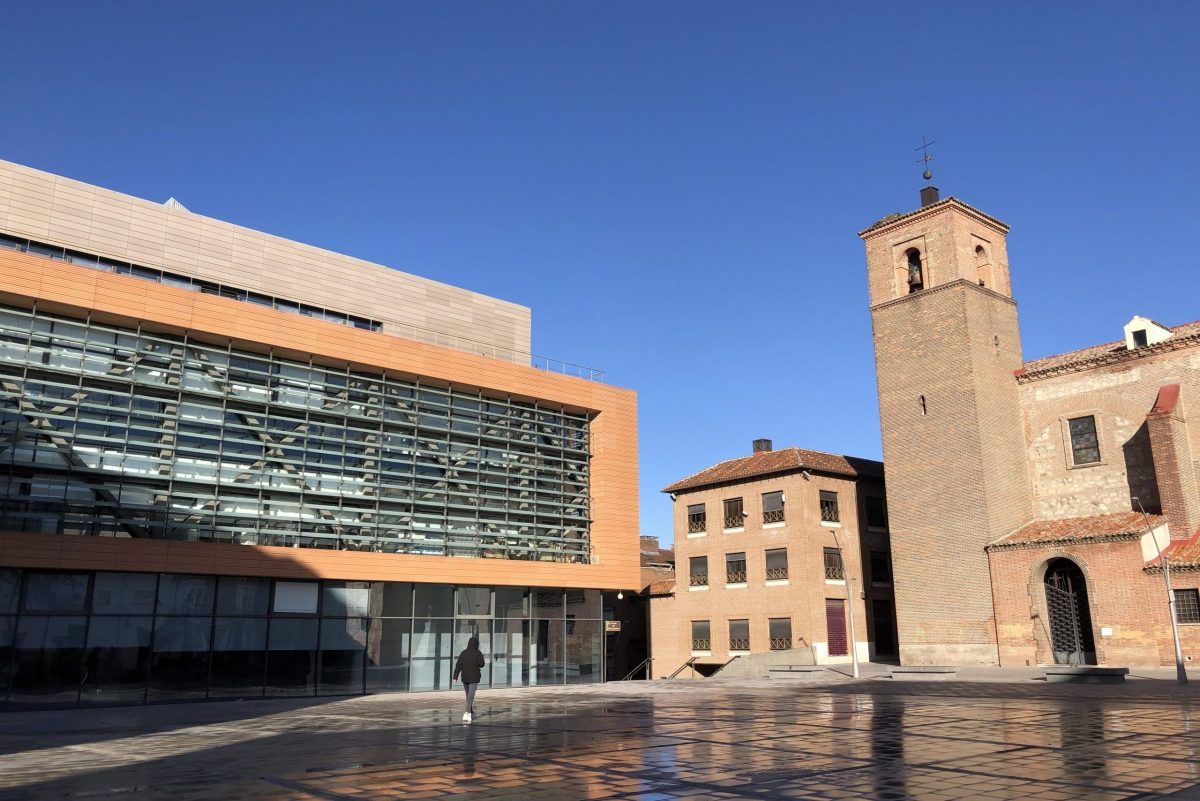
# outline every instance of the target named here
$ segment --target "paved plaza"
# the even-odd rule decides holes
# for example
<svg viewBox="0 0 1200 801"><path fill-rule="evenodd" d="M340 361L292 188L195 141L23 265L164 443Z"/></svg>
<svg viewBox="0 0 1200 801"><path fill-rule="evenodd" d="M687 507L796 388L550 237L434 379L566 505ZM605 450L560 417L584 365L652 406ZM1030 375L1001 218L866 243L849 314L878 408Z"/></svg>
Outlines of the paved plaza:
<svg viewBox="0 0 1200 801"><path fill-rule="evenodd" d="M723 680L663 682L482 692L474 725L462 725L459 693L199 704L0 714L0 798L7 799L390 799L637 799L641 801L744 799L1004 799L1133 801L1200 799L1200 690L1145 679L1114 687L1049 685L1019 677L1007 681L914 683L879 678L818 684Z"/></svg>

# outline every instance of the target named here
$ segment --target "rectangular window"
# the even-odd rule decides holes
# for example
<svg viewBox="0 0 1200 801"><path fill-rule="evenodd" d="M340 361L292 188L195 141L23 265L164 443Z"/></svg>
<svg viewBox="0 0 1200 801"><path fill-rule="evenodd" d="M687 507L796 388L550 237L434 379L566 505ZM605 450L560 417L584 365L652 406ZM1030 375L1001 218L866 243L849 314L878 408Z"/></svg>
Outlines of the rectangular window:
<svg viewBox="0 0 1200 801"><path fill-rule="evenodd" d="M734 528L744 527L743 499L739 498L728 499L724 500L724 525L725 529Z"/></svg>
<svg viewBox="0 0 1200 801"><path fill-rule="evenodd" d="M704 532L706 529L706 508L705 504L693 504L687 506L687 513L688 533Z"/></svg>
<svg viewBox="0 0 1200 801"><path fill-rule="evenodd" d="M871 551L869 555L870 563L871 581L876 584L892 584L892 573L890 557L890 552L884 551Z"/></svg>
<svg viewBox="0 0 1200 801"><path fill-rule="evenodd" d="M750 640L749 621L745 619L729 620L729 651L750 651Z"/></svg>
<svg viewBox="0 0 1200 801"><path fill-rule="evenodd" d="M691 621L692 643L691 647L693 651L711 651L710 625L709 621Z"/></svg>
<svg viewBox="0 0 1200 801"><path fill-rule="evenodd" d="M1176 614L1177 622L1183 624L1191 624L1200 623L1200 589L1175 589L1174 593L1176 605Z"/></svg>
<svg viewBox="0 0 1200 801"><path fill-rule="evenodd" d="M1100 455L1095 417L1090 415L1089 416L1070 419L1068 423L1074 465L1094 464L1100 462Z"/></svg>
<svg viewBox="0 0 1200 801"><path fill-rule="evenodd" d="M885 498L868 496L865 500L867 523L869 527L884 529L888 529L887 511Z"/></svg>
<svg viewBox="0 0 1200 801"><path fill-rule="evenodd" d="M770 618L768 621L769 626L770 650L775 651L792 649L792 635L791 622L790 618Z"/></svg>
<svg viewBox="0 0 1200 801"><path fill-rule="evenodd" d="M726 567L727 571L726 580L726 584L734 584L745 583L747 579L746 562L744 552L726 554Z"/></svg>
<svg viewBox="0 0 1200 801"><path fill-rule="evenodd" d="M773 549L765 551L766 559L766 577L768 581L775 580L784 580L788 579L788 566L787 551L784 547L779 549Z"/></svg>
<svg viewBox="0 0 1200 801"><path fill-rule="evenodd" d="M824 558L825 576L826 580L844 580L845 576L841 552L839 549L831 548L824 548Z"/></svg>
<svg viewBox="0 0 1200 801"><path fill-rule="evenodd" d="M776 491L762 494L763 522L765 524L782 522L785 520L784 505L784 496L782 491Z"/></svg>
<svg viewBox="0 0 1200 801"><path fill-rule="evenodd" d="M1148 344L1148 340L1147 331L1144 329L1141 329L1132 331L1132 337L1136 348L1146 347Z"/></svg>
<svg viewBox="0 0 1200 801"><path fill-rule="evenodd" d="M835 523L840 521L837 493L832 491L821 490L819 494L821 521Z"/></svg>
<svg viewBox="0 0 1200 801"><path fill-rule="evenodd" d="M693 587L708 586L708 568L706 556L689 557L689 585Z"/></svg>

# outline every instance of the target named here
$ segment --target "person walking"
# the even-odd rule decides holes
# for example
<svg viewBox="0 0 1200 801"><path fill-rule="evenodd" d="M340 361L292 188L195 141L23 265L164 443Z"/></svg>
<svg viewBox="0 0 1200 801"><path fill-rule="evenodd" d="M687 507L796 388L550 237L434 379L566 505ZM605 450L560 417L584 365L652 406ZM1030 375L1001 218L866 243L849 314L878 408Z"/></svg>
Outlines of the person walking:
<svg viewBox="0 0 1200 801"><path fill-rule="evenodd" d="M466 710L462 719L466 723L471 723L473 719L473 700L481 678L481 670L485 665L484 657L479 648L479 641L477 637L470 637L467 646L459 655L452 677L452 681L456 681L461 676L466 696Z"/></svg>

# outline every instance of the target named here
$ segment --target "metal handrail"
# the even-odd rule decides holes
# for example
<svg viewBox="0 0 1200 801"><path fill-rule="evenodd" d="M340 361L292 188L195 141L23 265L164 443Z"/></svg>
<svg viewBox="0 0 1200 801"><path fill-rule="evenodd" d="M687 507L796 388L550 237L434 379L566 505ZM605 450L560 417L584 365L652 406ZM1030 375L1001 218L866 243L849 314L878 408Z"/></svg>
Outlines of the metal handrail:
<svg viewBox="0 0 1200 801"><path fill-rule="evenodd" d="M763 516L763 523L768 524L778 522L783 522L785 519L785 513L783 509L778 510L764 511Z"/></svg>
<svg viewBox="0 0 1200 801"><path fill-rule="evenodd" d="M783 567L781 568L767 568L766 577L769 580L784 580L788 579L788 567Z"/></svg>
<svg viewBox="0 0 1200 801"><path fill-rule="evenodd" d="M747 579L747 574L745 569L739 570L731 570L727 571L726 584L746 583Z"/></svg>
<svg viewBox="0 0 1200 801"><path fill-rule="evenodd" d="M674 672L664 678L672 679L678 676L683 671L691 666L699 657L691 657Z"/></svg>
<svg viewBox="0 0 1200 801"><path fill-rule="evenodd" d="M844 566L841 564L834 565L826 564L825 569L825 576L827 580L845 580L845 575Z"/></svg>
<svg viewBox="0 0 1200 801"><path fill-rule="evenodd" d="M689 586L708 586L708 578L707 574L693 574L689 576Z"/></svg>
<svg viewBox="0 0 1200 801"><path fill-rule="evenodd" d="M792 642L790 638L772 637L770 640L770 650L774 651L785 650L789 650L792 646Z"/></svg>
<svg viewBox="0 0 1200 801"><path fill-rule="evenodd" d="M749 638L732 638L731 636L729 643L729 647L731 651L737 650L740 651L750 651L750 642Z"/></svg>
<svg viewBox="0 0 1200 801"><path fill-rule="evenodd" d="M706 519L702 517L700 519L696 520L689 519L688 524L688 533L693 533L704 532L706 529Z"/></svg>
<svg viewBox="0 0 1200 801"><path fill-rule="evenodd" d="M840 515L837 501L828 501L822 500L820 504L821 521L826 522L840 522Z"/></svg>
<svg viewBox="0 0 1200 801"><path fill-rule="evenodd" d="M740 655L735 655L726 662L721 665L708 676L709 679L718 674L726 667L734 661L742 657Z"/></svg>
<svg viewBox="0 0 1200 801"><path fill-rule="evenodd" d="M634 667L621 681L626 681L631 680L633 676L637 673L644 667L647 681L651 678L651 664L653 660L653 657L648 657Z"/></svg>
<svg viewBox="0 0 1200 801"><path fill-rule="evenodd" d="M699 651L707 651L711 650L711 640L708 638L692 638L692 650Z"/></svg>
<svg viewBox="0 0 1200 801"><path fill-rule="evenodd" d="M738 514L736 515L726 516L724 520L724 528L739 528L744 526L744 514Z"/></svg>

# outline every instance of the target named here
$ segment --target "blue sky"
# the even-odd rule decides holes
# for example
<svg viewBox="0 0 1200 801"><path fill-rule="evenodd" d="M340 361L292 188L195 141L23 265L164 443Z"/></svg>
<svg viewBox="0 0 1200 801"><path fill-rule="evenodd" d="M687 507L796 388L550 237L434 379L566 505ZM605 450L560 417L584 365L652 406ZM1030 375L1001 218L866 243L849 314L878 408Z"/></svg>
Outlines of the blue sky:
<svg viewBox="0 0 1200 801"><path fill-rule="evenodd" d="M753 438L878 458L880 449L861 229L885 214L917 206L919 139L934 138L936 184L1010 223L1009 252L1027 359L1115 339L1132 313L1146 314L1170 325L1200 318L1200 155L1199 3L1025 3L578 2L172 3L26 2L5 7L5 47L0 53L0 157L156 200L174 195L194 211L383 263L533 307L535 352L605 369L611 382L639 390L642 532L670 538L670 504L659 488L714 462L748 453Z"/></svg>

